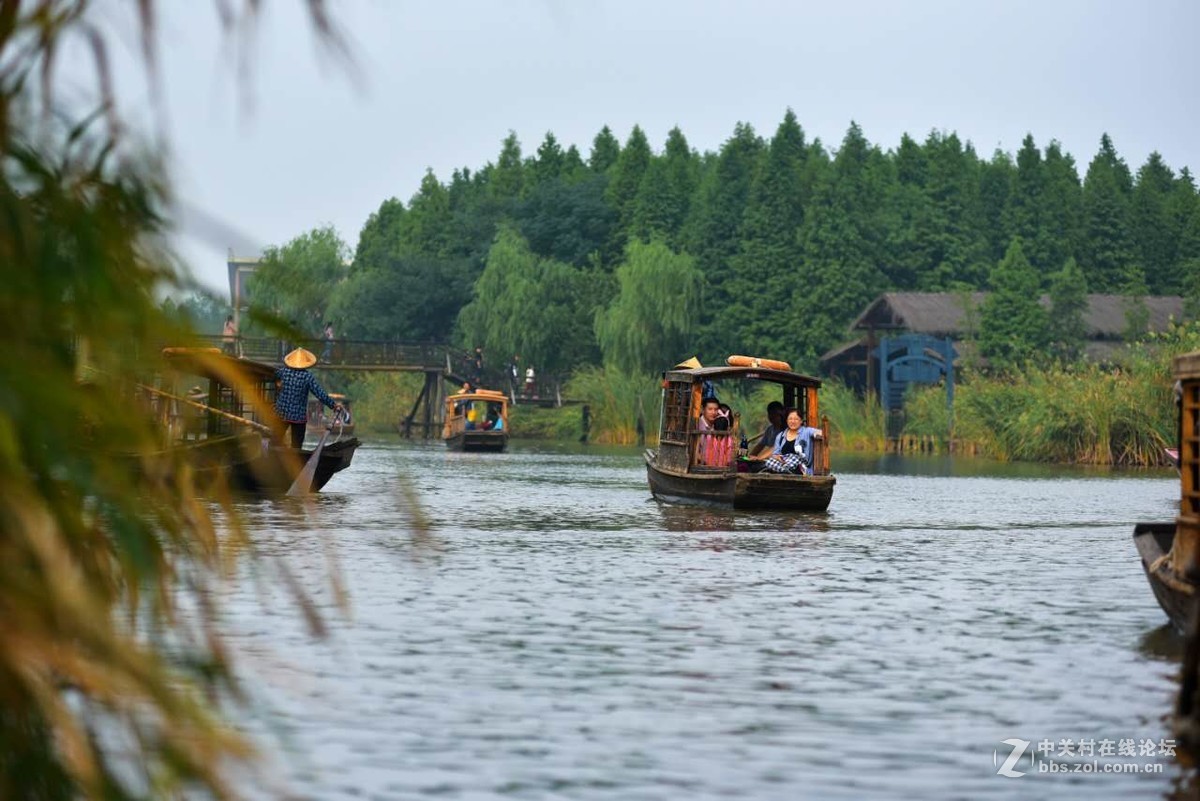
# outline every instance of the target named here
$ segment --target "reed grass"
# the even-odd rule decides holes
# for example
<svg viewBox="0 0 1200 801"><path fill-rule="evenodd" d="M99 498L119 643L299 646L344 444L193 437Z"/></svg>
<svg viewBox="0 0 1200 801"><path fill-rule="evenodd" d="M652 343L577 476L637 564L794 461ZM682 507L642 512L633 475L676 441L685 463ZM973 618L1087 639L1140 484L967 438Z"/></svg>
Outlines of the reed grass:
<svg viewBox="0 0 1200 801"><path fill-rule="evenodd" d="M886 435L885 420L882 410L873 395L868 399L859 398L853 390L836 380L824 382L820 392L819 411L822 416L828 416L830 423L830 448L853 451L882 452L886 446Z"/></svg>
<svg viewBox="0 0 1200 801"><path fill-rule="evenodd" d="M638 442L639 417L641 421L646 443L657 442L661 393L660 380L657 375L624 372L619 370L588 366L577 371L566 384L565 392L568 397L587 399L591 412L590 440L597 443L618 444L634 444ZM578 432L578 412L574 412L575 428Z"/></svg>
<svg viewBox="0 0 1200 801"><path fill-rule="evenodd" d="M960 445L996 459L1080 464L1146 466L1163 464L1163 449L1174 442L1175 413L1171 392L1170 359L1176 349L1135 349L1125 365L1117 370L1093 365L1031 367L1020 373L1003 376L969 375L955 387L954 436ZM913 391L907 400L905 434L946 436L948 426L943 387L928 387Z"/></svg>

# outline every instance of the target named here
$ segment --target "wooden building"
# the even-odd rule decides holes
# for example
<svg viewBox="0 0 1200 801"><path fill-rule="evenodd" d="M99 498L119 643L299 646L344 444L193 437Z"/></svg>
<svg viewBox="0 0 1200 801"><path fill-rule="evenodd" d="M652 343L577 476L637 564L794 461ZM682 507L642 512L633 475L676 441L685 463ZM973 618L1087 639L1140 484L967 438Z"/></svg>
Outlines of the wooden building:
<svg viewBox="0 0 1200 801"><path fill-rule="evenodd" d="M874 300L849 327L854 339L828 351L820 360L822 372L861 390L875 391L881 384L879 345L884 338L918 335L950 343L956 355L954 364L959 365L974 354L974 334L978 329L981 307L988 294L983 292L959 293L885 293ZM1084 316L1086 331L1084 354L1088 360L1102 364L1119 363L1128 327L1131 299L1124 296L1093 294L1087 296L1088 304ZM1184 300L1178 296L1148 296L1141 300L1145 307L1147 331L1164 332L1171 320L1182 320ZM1049 297L1042 296L1041 304L1049 309Z"/></svg>

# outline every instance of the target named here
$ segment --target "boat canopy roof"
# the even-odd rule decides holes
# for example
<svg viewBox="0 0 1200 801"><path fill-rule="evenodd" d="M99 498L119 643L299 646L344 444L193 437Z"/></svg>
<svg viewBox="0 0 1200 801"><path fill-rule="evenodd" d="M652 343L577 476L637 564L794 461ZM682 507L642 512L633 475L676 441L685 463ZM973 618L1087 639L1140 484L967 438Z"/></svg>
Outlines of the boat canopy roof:
<svg viewBox="0 0 1200 801"><path fill-rule="evenodd" d="M1188 353L1177 356L1173 360L1173 370L1175 378L1184 381L1195 382L1200 376L1200 351L1195 351Z"/></svg>
<svg viewBox="0 0 1200 801"><path fill-rule="evenodd" d="M688 369L673 369L664 371L663 376L666 380L696 383L721 379L756 380L788 385L810 387L821 387L820 379L791 371L762 367L738 366L713 366Z"/></svg>
<svg viewBox="0 0 1200 801"><path fill-rule="evenodd" d="M460 401L463 400L482 400L492 402L496 402L507 403L508 397L505 393L497 390L492 390L481 389L468 392L461 392L446 396L448 400Z"/></svg>

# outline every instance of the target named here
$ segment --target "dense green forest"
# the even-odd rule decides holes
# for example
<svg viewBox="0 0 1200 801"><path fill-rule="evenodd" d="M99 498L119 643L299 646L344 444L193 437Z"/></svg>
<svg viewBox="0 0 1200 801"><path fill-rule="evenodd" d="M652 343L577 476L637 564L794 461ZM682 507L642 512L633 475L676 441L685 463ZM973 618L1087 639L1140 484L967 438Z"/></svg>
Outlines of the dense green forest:
<svg viewBox="0 0 1200 801"><path fill-rule="evenodd" d="M1040 147L1030 134L1015 155L998 151L985 158L955 134L934 130L921 141L906 135L890 150L871 143L854 123L835 148L808 137L790 109L769 139L740 122L717 152L697 152L676 127L658 153L638 126L622 142L605 126L584 152L549 133L531 155L510 132L493 163L454 171L447 182L429 172L408 202L387 198L365 223L353 253L332 228L317 228L267 251L252 288L258 302L316 333L324 319L336 321L339 337L450 341L467 348L481 345L498 362L516 353L548 374L565 375L587 364L633 372L653 370L696 353L707 363L735 351L786 359L812 372L821 353L847 339L847 326L872 298L885 291L993 290L980 315L980 349L998 363L1052 348L1069 358L1078 348L1083 293L1199 295L1200 291L1200 197L1189 169L1174 170L1155 152L1134 173L1105 134L1084 172L1055 140ZM1049 315L1034 302L1044 292L1053 298Z"/></svg>

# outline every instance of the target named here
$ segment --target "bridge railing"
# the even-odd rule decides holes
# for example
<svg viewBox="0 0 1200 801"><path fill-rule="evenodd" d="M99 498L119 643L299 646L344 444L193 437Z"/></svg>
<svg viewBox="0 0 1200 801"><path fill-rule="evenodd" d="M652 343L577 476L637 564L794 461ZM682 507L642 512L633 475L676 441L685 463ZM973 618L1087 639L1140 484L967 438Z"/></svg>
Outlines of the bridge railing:
<svg viewBox="0 0 1200 801"><path fill-rule="evenodd" d="M337 339L327 342L322 339L305 339L293 341L267 337L237 337L230 341L220 334L200 337L205 344L222 348L227 352L244 358L271 363L281 363L285 355L296 347L306 348L317 356L320 364L338 367L405 367L444 371L448 368L448 355L451 349L446 344L428 343L408 343L368 340Z"/></svg>
<svg viewBox="0 0 1200 801"><path fill-rule="evenodd" d="M197 344L220 348L233 355L271 364L281 364L284 357L295 347L304 347L318 357L318 367L337 369L408 370L440 373L457 382L468 381L477 386L504 391L516 402L561 403L561 377L539 373L536 382L531 385L525 381L522 369L514 380L508 366L485 362L481 372L477 367L474 354L443 343L421 343L368 340L337 339L330 342L317 338L290 341L274 337L238 336L229 341L222 335L203 335L197 337Z"/></svg>

